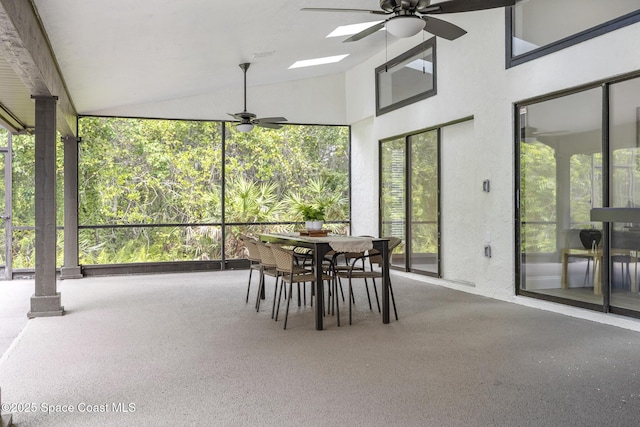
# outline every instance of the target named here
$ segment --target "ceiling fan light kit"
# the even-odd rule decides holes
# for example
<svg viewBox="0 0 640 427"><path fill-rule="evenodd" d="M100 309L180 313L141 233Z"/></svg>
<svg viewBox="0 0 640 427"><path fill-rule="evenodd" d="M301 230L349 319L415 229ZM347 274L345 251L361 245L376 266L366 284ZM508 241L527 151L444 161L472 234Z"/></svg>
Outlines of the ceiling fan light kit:
<svg viewBox="0 0 640 427"><path fill-rule="evenodd" d="M401 15L388 20L386 23L386 30L393 36L400 38L407 38L418 34L425 28L425 21L422 19L414 15L407 15L405 16Z"/></svg>
<svg viewBox="0 0 640 427"><path fill-rule="evenodd" d="M240 132L250 132L254 127L254 125L250 123L239 123L236 127L236 129Z"/></svg>

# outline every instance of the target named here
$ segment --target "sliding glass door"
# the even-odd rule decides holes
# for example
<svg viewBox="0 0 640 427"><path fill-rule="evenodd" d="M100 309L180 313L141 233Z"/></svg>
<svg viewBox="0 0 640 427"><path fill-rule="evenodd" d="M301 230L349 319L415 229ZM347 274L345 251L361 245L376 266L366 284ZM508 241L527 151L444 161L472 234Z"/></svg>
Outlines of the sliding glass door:
<svg viewBox="0 0 640 427"><path fill-rule="evenodd" d="M609 188L610 206L616 208L640 208L640 103L640 79L634 79L610 85L609 95L609 119L610 183ZM611 311L618 309L640 312L640 298L638 282L638 257L640 253L640 223L632 222L628 223L611 223L611 280L610 301Z"/></svg>
<svg viewBox="0 0 640 427"><path fill-rule="evenodd" d="M393 254L392 265L413 272L419 272L437 276L439 275L439 154L439 133L437 129L381 142L381 235L400 237L404 243Z"/></svg>
<svg viewBox="0 0 640 427"><path fill-rule="evenodd" d="M564 299L578 301L584 304L601 305L603 301L602 287L600 281L601 249L601 224L590 222L590 209L602 206L602 144L601 107L602 91L598 88L564 97L519 107L520 119L520 139L519 143L520 161L520 240L521 262L520 290L546 296L550 299Z"/></svg>
<svg viewBox="0 0 640 427"><path fill-rule="evenodd" d="M381 143L380 155L381 173L381 195L380 200L381 236L391 236L400 238L402 242L394 252L391 261L392 267L406 268L406 205L407 181L406 177L407 151L405 138L398 138Z"/></svg>
<svg viewBox="0 0 640 427"><path fill-rule="evenodd" d="M409 270L425 272L437 275L439 271L439 234L438 213L439 209L438 198L438 130L413 135L409 137L410 165L410 198L409 235L411 239L409 247L410 252L409 261Z"/></svg>
<svg viewBox="0 0 640 427"><path fill-rule="evenodd" d="M608 223L591 221L591 209L604 207L638 209L636 216L640 216L640 166L640 77L612 82L578 92L546 100L518 105L519 132L517 145L519 174L516 198L518 211L517 236L520 257L518 261L519 280L518 293L539 298L610 312L640 317L640 291L638 269L640 250L640 222Z"/></svg>

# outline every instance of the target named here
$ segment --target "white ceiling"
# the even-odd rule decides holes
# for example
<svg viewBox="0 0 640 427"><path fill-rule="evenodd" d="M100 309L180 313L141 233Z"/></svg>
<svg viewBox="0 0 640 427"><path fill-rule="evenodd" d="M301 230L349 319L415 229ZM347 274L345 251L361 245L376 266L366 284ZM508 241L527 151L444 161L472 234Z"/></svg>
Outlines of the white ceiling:
<svg viewBox="0 0 640 427"><path fill-rule="evenodd" d="M285 115L291 123L345 123L344 73L376 55L381 58L386 46L391 53L399 40L380 31L356 42L342 43L348 37L326 38L337 26L382 20L383 16L365 13L300 11L303 7L344 8L380 10L379 0L134 0L0 0L0 6L9 12L1 16L31 25L34 20L23 19L33 5L49 43L61 77L75 111L81 115L117 115L147 117L229 120L227 113L237 113L243 109L243 74L238 64L251 62L247 77L247 109L260 117ZM5 47L12 59L0 58L0 123L8 116L1 111L3 106L22 122L16 129L34 127L34 110L28 87L32 83L10 74L17 68L32 70L23 63L22 45L11 40ZM339 63L289 70L294 61L344 54L349 55ZM481 13L498 13L488 11L442 15L442 18L471 30ZM37 29L30 28L20 34L27 45L39 50L38 55L47 52L37 40ZM306 105L306 112L299 109L301 100L316 99L324 97L325 105ZM63 125L74 119L68 101L61 99L59 106L65 101ZM64 91L59 80L49 93L57 95ZM5 35L15 38L15 34L0 25L0 40ZM411 47L430 36L424 32ZM42 77L48 80L51 69L47 69ZM320 117L317 110L330 111ZM21 79L22 87L16 85Z"/></svg>
<svg viewBox="0 0 640 427"><path fill-rule="evenodd" d="M328 13L299 11L303 7L339 7L379 9L378 0L268 0L223 1L219 0L60 0L34 0L69 92L78 113L85 114L126 106L212 93L226 87L238 87L238 104L226 107L231 113L242 110L242 72L238 65L243 62L252 63L247 75L248 87L345 72L385 47L385 33L380 32L358 42L342 43L343 38L325 38L336 26L378 20L379 16L362 13ZM329 56L349 53L341 63L291 70L287 68L297 60Z"/></svg>

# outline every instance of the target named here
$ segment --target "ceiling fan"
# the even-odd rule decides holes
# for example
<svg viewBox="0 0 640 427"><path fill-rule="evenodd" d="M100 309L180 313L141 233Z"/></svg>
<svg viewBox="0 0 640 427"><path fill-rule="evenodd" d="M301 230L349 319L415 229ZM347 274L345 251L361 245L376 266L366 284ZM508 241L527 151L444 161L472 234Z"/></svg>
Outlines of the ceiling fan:
<svg viewBox="0 0 640 427"><path fill-rule="evenodd" d="M236 126L237 130L241 132L248 132L252 130L254 126L256 126L273 129L279 129L283 126L277 122L285 122L288 120L283 117L275 117L259 118L254 114L247 111L246 104L247 97L246 94L247 91L246 86L246 73L251 63L243 63L239 65L244 74L244 108L242 112L234 114L228 113L231 116L240 121Z"/></svg>
<svg viewBox="0 0 640 427"><path fill-rule="evenodd" d="M380 0L380 10L332 8L303 8L302 11L345 12L356 12L380 15L393 15L383 21L368 28L343 41L350 42L359 40L376 32L385 27L388 32L394 36L402 38L414 36L422 30L448 40L453 40L466 34L465 30L451 23L433 17L429 15L474 11L515 5L516 0L450 0L432 4L432 0Z"/></svg>
<svg viewBox="0 0 640 427"><path fill-rule="evenodd" d="M535 142L539 141L543 142L547 139L553 137L559 137L572 133L568 130L546 131L540 131L537 127L533 126L526 125L520 128L520 140L526 143Z"/></svg>

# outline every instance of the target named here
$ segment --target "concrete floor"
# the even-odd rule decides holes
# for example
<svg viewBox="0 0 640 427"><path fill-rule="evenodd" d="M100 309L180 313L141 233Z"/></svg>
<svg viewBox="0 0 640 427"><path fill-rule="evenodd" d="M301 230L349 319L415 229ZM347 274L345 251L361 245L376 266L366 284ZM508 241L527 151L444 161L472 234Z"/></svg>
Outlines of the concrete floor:
<svg viewBox="0 0 640 427"><path fill-rule="evenodd" d="M30 308L30 298L34 293L35 285L33 280L15 280L13 281L0 281L0 357L4 354L18 335L27 324L28 319L27 314Z"/></svg>
<svg viewBox="0 0 640 427"><path fill-rule="evenodd" d="M271 293L259 314L245 300L247 271L220 272L93 278L60 282L65 317L31 319L0 361L0 382L3 404L13 405L14 422L20 427L39 426L175 425L274 426L390 426L548 426L637 425L640 415L640 332L469 294L416 280L404 275L392 275L400 319L384 326L377 311L369 311L363 287L356 288L356 309L353 326L346 324L347 304L342 307L343 326L337 327L334 317L326 317L326 330L315 332L311 307L293 308L287 330L270 318Z"/></svg>

